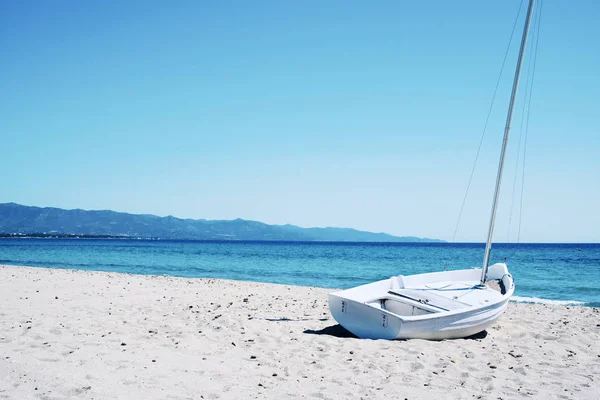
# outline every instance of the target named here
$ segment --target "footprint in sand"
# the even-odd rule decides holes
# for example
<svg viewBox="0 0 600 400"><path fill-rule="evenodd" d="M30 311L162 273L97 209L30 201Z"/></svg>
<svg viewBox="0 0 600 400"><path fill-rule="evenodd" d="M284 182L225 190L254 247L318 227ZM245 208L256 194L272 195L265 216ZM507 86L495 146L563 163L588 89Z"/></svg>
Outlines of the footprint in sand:
<svg viewBox="0 0 600 400"><path fill-rule="evenodd" d="M80 395L87 392L87 391L91 390L91 386L83 386L85 387L77 388L76 388L71 391L75 394L73 395Z"/></svg>
<svg viewBox="0 0 600 400"><path fill-rule="evenodd" d="M418 362L414 362L412 363L410 368L412 372L414 372L420 370L424 368L423 364L422 364Z"/></svg>
<svg viewBox="0 0 600 400"><path fill-rule="evenodd" d="M52 362L52 363L60 361L58 358L38 358L39 361L44 362Z"/></svg>

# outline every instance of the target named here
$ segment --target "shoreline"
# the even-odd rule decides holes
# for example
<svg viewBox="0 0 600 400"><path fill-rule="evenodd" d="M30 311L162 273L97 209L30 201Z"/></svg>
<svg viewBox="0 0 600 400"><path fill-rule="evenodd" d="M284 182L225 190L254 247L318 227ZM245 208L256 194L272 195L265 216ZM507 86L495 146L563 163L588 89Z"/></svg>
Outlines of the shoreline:
<svg viewBox="0 0 600 400"><path fill-rule="evenodd" d="M482 338L433 342L420 340L400 341L376 341L351 338L330 316L326 296L333 289L204 278L190 278L34 267L0 266L0 377L0 398L170 398L232 399L237 398L428 398L518 398L597 399L600 392L600 309L588 307L517 303L510 303L506 312Z"/></svg>
<svg viewBox="0 0 600 400"><path fill-rule="evenodd" d="M304 285L299 285L271 282L236 279L220 278L198 277L189 277L178 275L163 274L161 275L140 273L97 270L72 268L73 267L61 268L63 267L40 266L25 266L9 264L0 264L0 267L33 268L56 269L60 270L90 272L109 273L113 273L126 275L166 277L188 279L214 279L226 281L240 282L259 283L297 287L308 287L318 289L324 289L330 291L344 290L342 288L333 288ZM509 301L512 303L531 304L538 304L553 305L575 307L579 307L600 308L595 304L600 304L600 302L590 302L578 300L550 299L537 297L521 296L517 296L513 295Z"/></svg>

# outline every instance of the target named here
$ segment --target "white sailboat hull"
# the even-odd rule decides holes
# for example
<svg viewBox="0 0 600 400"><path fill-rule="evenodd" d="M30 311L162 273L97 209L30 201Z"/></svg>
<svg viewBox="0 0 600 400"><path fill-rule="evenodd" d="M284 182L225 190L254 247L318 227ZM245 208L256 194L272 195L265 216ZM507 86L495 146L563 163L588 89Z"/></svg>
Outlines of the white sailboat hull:
<svg viewBox="0 0 600 400"><path fill-rule="evenodd" d="M382 339L422 339L437 340L467 337L486 330L502 315L514 290L514 282L505 264L495 264L488 269L488 281L496 283L496 288L478 285L482 269L475 269L429 273L409 276L397 276L335 293L329 294L329 306L332 315L338 323L359 338Z"/></svg>

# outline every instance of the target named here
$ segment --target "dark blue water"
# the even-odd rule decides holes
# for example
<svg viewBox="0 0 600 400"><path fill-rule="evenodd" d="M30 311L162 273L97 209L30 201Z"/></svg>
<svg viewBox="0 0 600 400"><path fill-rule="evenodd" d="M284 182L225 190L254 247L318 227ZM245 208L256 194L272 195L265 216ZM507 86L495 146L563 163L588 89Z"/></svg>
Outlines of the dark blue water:
<svg viewBox="0 0 600 400"><path fill-rule="evenodd" d="M57 239L0 239L0 264L25 265L55 268L63 268L188 277L209 277L334 288L347 288L400 274L408 274L467 268L482 265L484 244L407 243L230 242L117 240ZM600 244L495 244L492 253L492 262L506 261L516 282L516 299L523 301L555 301L600 306Z"/></svg>

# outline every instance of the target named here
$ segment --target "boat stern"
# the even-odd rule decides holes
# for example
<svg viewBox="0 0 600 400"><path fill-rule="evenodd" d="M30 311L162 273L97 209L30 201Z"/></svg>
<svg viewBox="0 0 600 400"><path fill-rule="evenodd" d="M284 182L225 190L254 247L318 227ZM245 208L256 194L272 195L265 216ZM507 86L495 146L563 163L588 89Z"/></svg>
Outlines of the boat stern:
<svg viewBox="0 0 600 400"><path fill-rule="evenodd" d="M401 330L402 324L402 320L395 315L383 309L379 310L367 304L343 296L344 292L330 293L328 297L330 311L334 319L343 327L359 338L366 339L397 339Z"/></svg>

